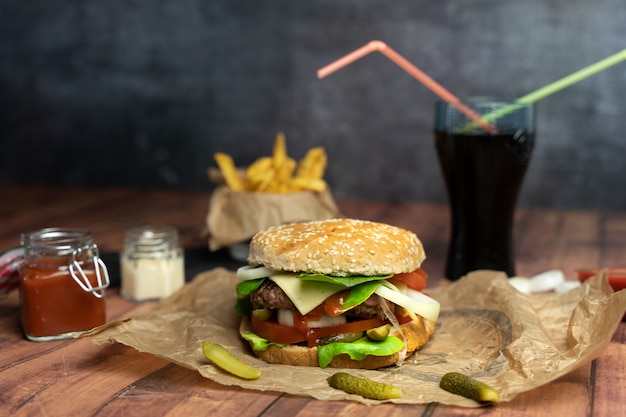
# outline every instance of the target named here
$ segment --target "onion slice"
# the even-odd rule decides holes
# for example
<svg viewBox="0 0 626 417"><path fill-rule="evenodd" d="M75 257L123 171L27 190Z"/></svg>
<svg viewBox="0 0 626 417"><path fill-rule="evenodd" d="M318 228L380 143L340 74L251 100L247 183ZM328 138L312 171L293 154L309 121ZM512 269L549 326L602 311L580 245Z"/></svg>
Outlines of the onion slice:
<svg viewBox="0 0 626 417"><path fill-rule="evenodd" d="M245 265L237 269L237 277L242 281L264 278L268 277L274 273L272 269L262 266Z"/></svg>
<svg viewBox="0 0 626 417"><path fill-rule="evenodd" d="M407 295L401 293L390 282L385 282L375 290L375 293L393 303L403 307L429 320L436 321L438 317L440 309L440 303L424 294L420 292L408 289L407 291Z"/></svg>
<svg viewBox="0 0 626 417"><path fill-rule="evenodd" d="M342 325L347 323L346 316L344 315L333 317L324 314L317 320L311 320L307 321L308 328L317 328L337 326Z"/></svg>
<svg viewBox="0 0 626 417"><path fill-rule="evenodd" d="M528 278L516 276L515 277L511 277L508 279L508 283L520 292L525 294L529 294L531 293L530 282Z"/></svg>
<svg viewBox="0 0 626 417"><path fill-rule="evenodd" d="M378 294L380 304L386 317L390 322L392 326L394 335L401 338L404 344L403 348L398 352L398 358L396 362L396 366L401 366L406 358L408 347L406 338L396 317L392 312L385 299Z"/></svg>
<svg viewBox="0 0 626 417"><path fill-rule="evenodd" d="M538 293L550 291L554 290L560 285L565 282L565 278L563 272L559 270L550 270L539 274L529 279L529 288L531 293Z"/></svg>
<svg viewBox="0 0 626 417"><path fill-rule="evenodd" d="M277 320L279 324L290 327L295 327L295 323L293 313L291 310L287 309L279 309L277 313Z"/></svg>

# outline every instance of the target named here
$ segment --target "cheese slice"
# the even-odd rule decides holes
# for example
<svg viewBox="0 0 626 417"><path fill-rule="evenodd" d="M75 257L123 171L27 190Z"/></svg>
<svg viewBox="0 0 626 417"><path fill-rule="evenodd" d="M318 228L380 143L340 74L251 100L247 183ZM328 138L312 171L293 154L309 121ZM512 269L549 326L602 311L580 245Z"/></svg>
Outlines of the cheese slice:
<svg viewBox="0 0 626 417"><path fill-rule="evenodd" d="M339 285L326 282L314 281L306 281L298 278L295 274L283 273L270 275L269 279L276 283L287 295L294 304L299 312L303 315L308 313L323 302L328 297L344 289L344 286Z"/></svg>

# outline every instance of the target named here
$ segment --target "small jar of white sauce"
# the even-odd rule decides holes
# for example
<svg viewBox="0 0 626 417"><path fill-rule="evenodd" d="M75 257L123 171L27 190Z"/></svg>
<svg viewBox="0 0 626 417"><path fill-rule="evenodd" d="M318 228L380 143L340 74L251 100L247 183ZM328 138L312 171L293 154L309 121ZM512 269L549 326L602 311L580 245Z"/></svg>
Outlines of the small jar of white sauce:
<svg viewBox="0 0 626 417"><path fill-rule="evenodd" d="M172 294L185 285L184 260L183 251L179 244L178 231L172 226L140 226L128 229L125 233L124 240L124 248L120 255L121 273L121 295L130 300L139 302L159 300Z"/></svg>

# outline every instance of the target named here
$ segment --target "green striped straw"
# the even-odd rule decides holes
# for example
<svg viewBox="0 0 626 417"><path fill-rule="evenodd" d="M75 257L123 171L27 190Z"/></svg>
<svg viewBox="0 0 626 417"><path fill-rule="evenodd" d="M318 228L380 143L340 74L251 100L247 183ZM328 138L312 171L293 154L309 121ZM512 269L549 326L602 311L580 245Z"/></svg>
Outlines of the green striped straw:
<svg viewBox="0 0 626 417"><path fill-rule="evenodd" d="M563 89L583 80L614 65L626 60L626 49L623 50L573 73L521 97L517 99L511 104L500 108L482 116L483 119L489 123L505 115L514 111L524 105L533 103ZM476 128L479 125L473 121L465 126L460 130L465 132Z"/></svg>

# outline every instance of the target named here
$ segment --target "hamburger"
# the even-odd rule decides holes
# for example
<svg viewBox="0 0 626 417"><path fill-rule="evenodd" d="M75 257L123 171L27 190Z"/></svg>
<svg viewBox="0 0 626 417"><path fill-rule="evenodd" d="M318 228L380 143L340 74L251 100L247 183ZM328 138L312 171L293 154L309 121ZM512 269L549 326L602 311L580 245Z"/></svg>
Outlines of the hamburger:
<svg viewBox="0 0 626 417"><path fill-rule="evenodd" d="M355 219L331 219L271 227L256 234L250 242L248 264L238 269L236 312L242 315L240 334L250 345L254 354L269 363L322 367L374 369L395 364L400 366L405 358L427 342L434 330L439 311L439 303L423 293L427 275L421 267L425 254L422 244L414 233L391 225Z"/></svg>

